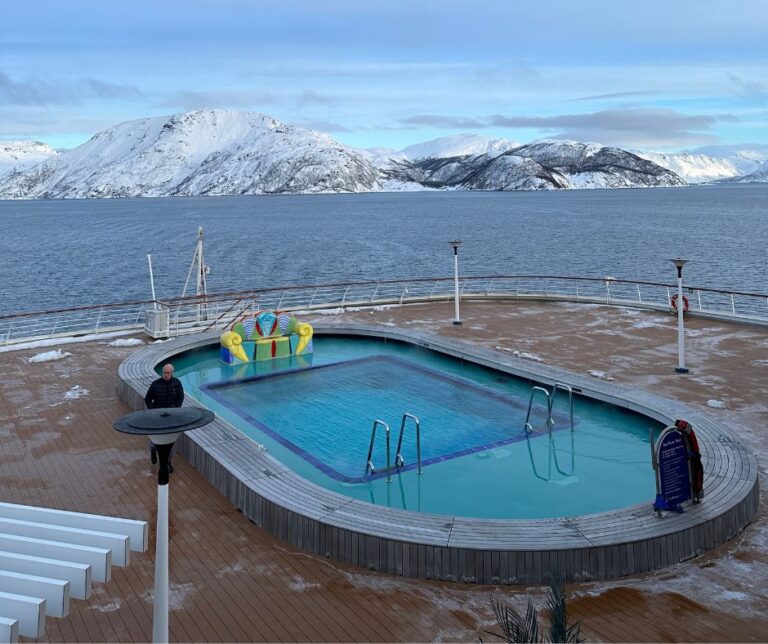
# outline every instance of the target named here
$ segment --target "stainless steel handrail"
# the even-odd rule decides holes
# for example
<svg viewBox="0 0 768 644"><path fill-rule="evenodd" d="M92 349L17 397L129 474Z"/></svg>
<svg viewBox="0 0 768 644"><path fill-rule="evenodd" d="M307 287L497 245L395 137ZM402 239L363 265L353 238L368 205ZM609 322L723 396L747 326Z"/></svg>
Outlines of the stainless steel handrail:
<svg viewBox="0 0 768 644"><path fill-rule="evenodd" d="M381 426L385 429L386 441L387 483L391 482L390 442L390 429L387 423L376 418L373 423L369 448L366 462L365 475L370 471L371 474L375 474L375 468L372 462L372 455L375 439L377 426Z"/></svg>
<svg viewBox="0 0 768 644"><path fill-rule="evenodd" d="M548 431L551 427L551 414L550 393L546 388L539 386L533 386L531 390L525 423L524 424L524 430L527 434L533 432L533 426L529 423L534 397L537 390L541 392L546 396L547 424Z"/></svg>
<svg viewBox="0 0 768 644"><path fill-rule="evenodd" d="M438 301L451 297L452 279L443 277L281 287L157 300L157 309L168 312L168 335L199 331L210 324L211 319L238 301L253 300L255 307L289 310L340 308ZM57 309L0 316L0 345L48 338L143 329L141 321L148 310L156 309L154 300L139 301ZM519 299L606 303L605 278L526 275L462 276L463 299ZM756 293L697 287L685 287L696 303L691 313L709 315L724 319L768 324L768 295ZM669 285L653 282L611 279L610 304L666 311L670 310ZM207 311L209 320L204 322L201 310ZM224 314L222 322L230 317Z"/></svg>
<svg viewBox="0 0 768 644"><path fill-rule="evenodd" d="M412 414L405 412L402 418L395 461L395 465L397 468L402 467L405 463L401 451L402 443L406 421L409 418L415 422L416 436L417 462L418 474L422 475L422 465L420 439L420 422L419 418Z"/></svg>

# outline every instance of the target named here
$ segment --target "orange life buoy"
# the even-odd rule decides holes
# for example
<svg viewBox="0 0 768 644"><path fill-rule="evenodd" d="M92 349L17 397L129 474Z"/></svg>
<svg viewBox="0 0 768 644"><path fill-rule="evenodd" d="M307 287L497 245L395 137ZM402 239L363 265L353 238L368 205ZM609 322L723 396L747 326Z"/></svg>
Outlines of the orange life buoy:
<svg viewBox="0 0 768 644"><path fill-rule="evenodd" d="M674 294L671 298L671 306L674 311L677 311L678 294ZM687 296L683 295L682 297L683 301L683 312L689 312L689 300Z"/></svg>

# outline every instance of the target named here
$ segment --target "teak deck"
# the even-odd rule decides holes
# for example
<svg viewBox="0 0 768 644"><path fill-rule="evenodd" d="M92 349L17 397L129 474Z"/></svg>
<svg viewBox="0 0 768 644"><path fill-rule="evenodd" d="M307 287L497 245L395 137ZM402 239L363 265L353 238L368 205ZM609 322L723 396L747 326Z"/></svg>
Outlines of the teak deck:
<svg viewBox="0 0 768 644"><path fill-rule="evenodd" d="M171 636L173 640L374 641L455 639L476 640L480 629L493 627L488 602L492 589L398 578L368 572L297 551L253 525L181 458L177 458L171 484ZM2 468L2 500L154 520L155 486L146 448L141 440L117 434L111 427L112 420L131 410L114 399L117 364L134 350L110 348L103 343L63 346L74 355L56 363L27 364L24 359L37 351L0 354L0 433L3 437ZM755 561L756 591L734 585L733 592L743 594L756 613L749 616L720 602L701 602L701 589L691 588L700 601L683 597L674 583L665 589L663 580L683 573L671 571L642 580L572 586L569 590L571 614L583 622L586 636L599 639L643 641L674 640L748 641L765 639L768 621L756 614L768 604L760 590L762 556ZM136 555L129 568L114 570L111 583L96 586L89 602L73 601L70 616L65 620L47 619L47 633L52 641L145 641L151 635L152 541L149 554ZM86 398L63 402L63 393L76 384L91 390ZM496 589L521 607L526 594L510 588ZM434 307L432 315L445 315L446 336L458 331L450 328L448 307ZM723 377L739 380L738 370L724 366ZM424 320L429 308L419 306L411 315ZM466 307L467 328L471 328L473 307ZM451 537L461 538L461 526L455 523ZM418 569L419 559L408 555L408 565ZM616 354L627 349L614 342L610 350ZM717 552L703 562L708 566L717 563ZM262 478L278 486L282 482L266 474ZM475 319L488 321L486 308ZM655 592L643 590L643 584L654 584ZM589 539L608 537L596 531ZM744 354L741 360L753 360L754 354Z"/></svg>

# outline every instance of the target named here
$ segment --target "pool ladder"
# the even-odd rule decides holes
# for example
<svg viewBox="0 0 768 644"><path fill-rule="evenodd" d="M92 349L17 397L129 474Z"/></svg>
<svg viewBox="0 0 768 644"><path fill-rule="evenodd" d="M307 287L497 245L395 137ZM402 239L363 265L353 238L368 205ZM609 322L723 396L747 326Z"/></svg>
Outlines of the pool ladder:
<svg viewBox="0 0 768 644"><path fill-rule="evenodd" d="M376 470L372 460L377 428L382 427L385 432L386 442L387 482L391 482L391 454L390 439L391 431L389 425L380 419L376 419L373 423L368 453L366 463L365 474L375 474ZM420 419L414 415L409 413L405 413L402 418L395 460L395 466L398 468L402 467L405 463L401 450L406 423L409 418L415 422L417 457L418 474L422 474L422 465L420 439Z"/></svg>
<svg viewBox="0 0 768 644"><path fill-rule="evenodd" d="M553 387L551 394L545 387L539 386L532 386L524 427L525 433L531 433L534 429L529 421L535 396L537 391L542 393L546 398L547 414L547 418L546 422L549 433L555 423L552 417L552 411L556 395L559 390L567 392L569 397L570 428L573 432L574 427L573 410L573 388L569 385L557 382Z"/></svg>
<svg viewBox="0 0 768 644"><path fill-rule="evenodd" d="M563 383L555 383L550 393L545 387L537 386L532 387L524 428L528 445L528 451L535 476L547 482L551 477L551 467L553 459L557 471L564 476L573 476L575 469L574 426L573 411L573 387ZM546 398L547 404L547 419L546 423L549 436L549 445L548 449L549 459L549 471L547 477L541 476L537 471L528 435L533 432L533 427L529 421L533 402L537 391L541 392ZM569 399L569 405L571 448L571 472L566 472L559 465L552 429L555 424L552 413L557 391L564 391L568 393Z"/></svg>

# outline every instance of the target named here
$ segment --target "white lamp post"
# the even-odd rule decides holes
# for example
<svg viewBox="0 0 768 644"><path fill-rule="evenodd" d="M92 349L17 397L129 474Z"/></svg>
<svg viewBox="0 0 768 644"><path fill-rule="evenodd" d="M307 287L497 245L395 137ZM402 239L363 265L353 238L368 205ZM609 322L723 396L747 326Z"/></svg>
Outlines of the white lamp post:
<svg viewBox="0 0 768 644"><path fill-rule="evenodd" d="M148 436L157 449L159 463L158 480L158 501L156 535L155 572L153 612L153 643L168 643L168 559L169 471L169 456L174 443L183 432L206 425L214 419L214 412L194 407L150 409L126 415L114 422L113 427L120 432L138 435Z"/></svg>
<svg viewBox="0 0 768 644"><path fill-rule="evenodd" d="M459 239L449 242L454 252L454 263L455 309L455 318L453 321L453 325L461 325L459 302L460 301L458 270L458 249L462 242Z"/></svg>
<svg viewBox="0 0 768 644"><path fill-rule="evenodd" d="M678 366L675 371L678 373L687 373L690 371L685 366L684 329L684 312L685 304L682 287L682 269L688 260L678 258L669 260L674 264L677 269L677 300L676 304L678 324Z"/></svg>

